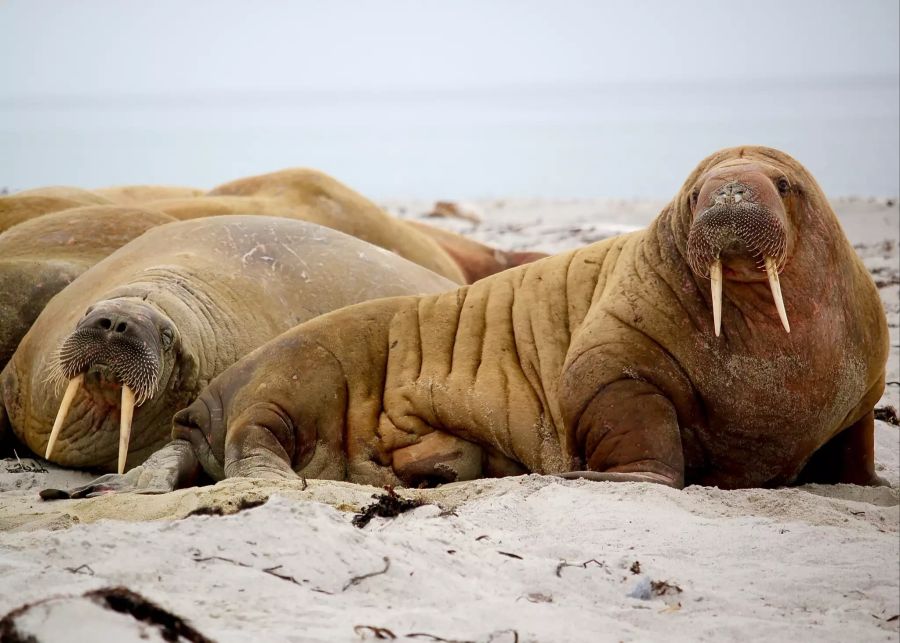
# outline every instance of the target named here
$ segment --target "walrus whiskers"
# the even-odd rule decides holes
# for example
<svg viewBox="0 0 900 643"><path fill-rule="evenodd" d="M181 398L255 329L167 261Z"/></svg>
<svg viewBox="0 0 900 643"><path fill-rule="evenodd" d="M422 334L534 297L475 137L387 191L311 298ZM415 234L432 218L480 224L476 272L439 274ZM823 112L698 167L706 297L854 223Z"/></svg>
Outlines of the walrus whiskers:
<svg viewBox="0 0 900 643"><path fill-rule="evenodd" d="M135 397L134 393L128 385L123 384L122 388L120 422L120 431L118 461L118 473L123 474L128 453L128 449L130 438L133 414L135 405Z"/></svg>
<svg viewBox="0 0 900 643"><path fill-rule="evenodd" d="M781 291L776 259L767 255L765 258L765 268L776 307L780 318L786 332L790 333L790 328Z"/></svg>
<svg viewBox="0 0 900 643"><path fill-rule="evenodd" d="M722 263L720 259L715 259L710 267L710 275L714 325L714 330L717 337L720 335L721 323L722 297Z"/></svg>
<svg viewBox="0 0 900 643"><path fill-rule="evenodd" d="M74 397L84 378L83 373L76 376L70 380L65 392L59 409L52 428L45 453L45 459L49 459L58 436Z"/></svg>

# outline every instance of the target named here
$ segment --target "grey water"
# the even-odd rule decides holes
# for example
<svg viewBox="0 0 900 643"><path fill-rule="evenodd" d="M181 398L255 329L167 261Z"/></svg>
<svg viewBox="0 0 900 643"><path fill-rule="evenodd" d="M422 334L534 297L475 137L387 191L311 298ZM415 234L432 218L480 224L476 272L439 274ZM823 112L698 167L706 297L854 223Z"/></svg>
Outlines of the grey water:
<svg viewBox="0 0 900 643"><path fill-rule="evenodd" d="M511 196L558 198L615 197L668 198L701 158L724 146L755 144L774 146L790 153L810 169L830 196L857 195L894 196L900 194L900 81L895 77L863 79L760 82L613 84L590 86L543 86L443 91L276 92L129 95L0 96L0 187L15 190L45 185L101 186L134 183L160 183L210 187L235 178L295 166L320 168L373 198L401 197L470 199Z"/></svg>

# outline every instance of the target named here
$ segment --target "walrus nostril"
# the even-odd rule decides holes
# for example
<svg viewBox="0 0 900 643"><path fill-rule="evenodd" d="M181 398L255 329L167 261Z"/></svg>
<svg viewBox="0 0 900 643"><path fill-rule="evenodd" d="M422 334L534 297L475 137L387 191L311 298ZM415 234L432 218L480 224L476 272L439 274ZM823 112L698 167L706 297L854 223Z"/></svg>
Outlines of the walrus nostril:
<svg viewBox="0 0 900 643"><path fill-rule="evenodd" d="M112 327L112 323L110 319L106 318L100 318L96 323L98 327L104 330L108 330Z"/></svg>
<svg viewBox="0 0 900 643"><path fill-rule="evenodd" d="M127 325L126 322L122 321L117 324L115 328L115 332L119 333L123 333L127 329Z"/></svg>

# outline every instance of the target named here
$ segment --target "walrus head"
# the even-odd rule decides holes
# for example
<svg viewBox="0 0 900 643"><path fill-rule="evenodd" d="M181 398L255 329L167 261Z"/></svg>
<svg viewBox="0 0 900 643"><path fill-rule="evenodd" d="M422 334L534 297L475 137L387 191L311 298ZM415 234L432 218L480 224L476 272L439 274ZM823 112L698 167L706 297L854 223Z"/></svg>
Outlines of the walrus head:
<svg viewBox="0 0 900 643"><path fill-rule="evenodd" d="M123 473L128 450L134 409L153 397L160 388L162 380L169 375L173 364L172 353L178 339L178 331L172 320L152 304L140 298L125 297L100 301L89 308L72 333L65 338L57 353L53 377L69 381L48 441L45 457L49 458L76 393L82 386L92 399L103 401L105 406L113 407L120 394L120 430L118 472Z"/></svg>
<svg viewBox="0 0 900 643"><path fill-rule="evenodd" d="M687 238L686 258L692 271L699 276L710 279L715 335L720 335L723 280L746 282L768 281L774 304L785 331L791 332L778 275L791 261L796 231L800 222L792 215L800 209L792 200L800 199L799 186L791 181L789 169L754 157L746 158L742 156L713 163L690 183L688 208L691 216Z"/></svg>

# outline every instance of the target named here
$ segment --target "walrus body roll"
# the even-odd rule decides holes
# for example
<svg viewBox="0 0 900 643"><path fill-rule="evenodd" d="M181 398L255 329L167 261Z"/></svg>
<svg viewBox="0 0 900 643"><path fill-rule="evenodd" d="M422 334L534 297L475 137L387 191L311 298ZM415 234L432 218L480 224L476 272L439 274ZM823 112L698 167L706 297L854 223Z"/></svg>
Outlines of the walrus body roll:
<svg viewBox="0 0 900 643"><path fill-rule="evenodd" d="M303 222L270 217L214 217L165 225L151 230L81 275L51 301L24 339L0 378L0 400L15 434L38 454L52 449L53 460L67 466L121 468L125 451L119 448L120 421L132 403L137 405L127 461L133 466L167 441L172 413L188 403L212 377L252 349L290 327L319 314L374 297L439 291L453 286L452 282L387 252L336 231ZM63 381L68 379L71 408L59 408ZM48 443L56 416L58 439L55 446ZM120 435L127 437L125 421Z"/></svg>
<svg viewBox="0 0 900 643"><path fill-rule="evenodd" d="M212 475L332 477L376 484L410 484L532 471L607 480L645 480L677 486L696 483L727 487L772 486L804 481L874 484L873 407L883 391L888 329L878 294L815 180L798 162L774 149L750 147L725 150L705 159L649 228L511 270L445 294L380 300L338 311L299 326L262 347L215 378L192 405L175 415L175 434L192 447ZM772 238L757 238L758 231L772 229ZM779 280L780 294L773 289L773 271Z"/></svg>

